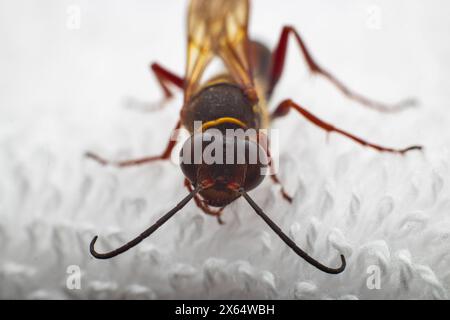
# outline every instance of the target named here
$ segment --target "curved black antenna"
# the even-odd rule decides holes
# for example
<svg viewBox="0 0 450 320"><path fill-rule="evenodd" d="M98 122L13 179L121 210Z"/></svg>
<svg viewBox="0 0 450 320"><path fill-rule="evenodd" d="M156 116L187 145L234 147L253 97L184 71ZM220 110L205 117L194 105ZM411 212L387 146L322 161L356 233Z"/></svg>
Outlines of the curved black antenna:
<svg viewBox="0 0 450 320"><path fill-rule="evenodd" d="M94 237L90 244L90 252L95 258L100 259L109 259L119 255L134 247L152 234L185 206L202 188L200 186L197 187L187 196L174 208L166 214L161 218L154 224L133 240L122 246L117 249L107 253L99 253L95 251L95 244L99 236Z"/></svg>
<svg viewBox="0 0 450 320"><path fill-rule="evenodd" d="M346 265L346 261L344 256L340 254L342 265L338 268L333 268L327 267L322 264L308 255L306 252L301 249L274 223L263 211L252 199L246 192L242 187L239 192L246 200L255 211L269 226L294 252L316 268L326 273L333 274L338 274L344 271Z"/></svg>

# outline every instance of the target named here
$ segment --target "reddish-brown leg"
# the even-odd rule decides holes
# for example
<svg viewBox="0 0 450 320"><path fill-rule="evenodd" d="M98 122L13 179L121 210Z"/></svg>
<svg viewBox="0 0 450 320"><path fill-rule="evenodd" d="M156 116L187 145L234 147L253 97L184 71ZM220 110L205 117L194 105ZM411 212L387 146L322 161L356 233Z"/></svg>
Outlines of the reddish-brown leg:
<svg viewBox="0 0 450 320"><path fill-rule="evenodd" d="M278 175L273 174L272 176L271 174L271 178L273 182L274 183L280 186L281 188L280 192L283 198L290 203L294 202L293 201L293 198L287 193L281 182L277 176Z"/></svg>
<svg viewBox="0 0 450 320"><path fill-rule="evenodd" d="M208 205L204 203L204 202L198 194L194 197L194 200L196 204L205 214L210 215L216 217L219 224L223 225L224 223L222 219L221 218L224 208L223 208L216 210L211 209ZM194 190L191 184L188 179L185 179L185 185L187 189L191 192Z"/></svg>
<svg viewBox="0 0 450 320"><path fill-rule="evenodd" d="M169 88L168 84L172 84L181 89L184 89L184 83L185 83L184 79L180 77L169 71L157 63L152 63L151 68L155 75L163 91L166 98L167 99L172 97L173 95Z"/></svg>
<svg viewBox="0 0 450 320"><path fill-rule="evenodd" d="M267 147L267 152L268 156L270 159L270 173L272 182L280 186L281 187L280 192L283 198L290 203L294 202L293 201L293 198L287 193L283 185L279 179L275 172L274 164L271 157L270 149L268 148Z"/></svg>
<svg viewBox="0 0 450 320"><path fill-rule="evenodd" d="M372 100L367 98L362 95L351 90L333 75L323 68L315 61L304 42L297 31L292 26L287 26L283 28L278 45L273 53L272 60L272 67L269 91L270 95L272 93L280 79L284 69L289 37L292 34L295 38L302 52L310 71L314 74L318 74L323 76L333 84L347 97L369 108L382 112L398 112L404 109L414 106L417 103L411 99L405 100L394 105L389 105Z"/></svg>
<svg viewBox="0 0 450 320"><path fill-rule="evenodd" d="M97 162L102 165L106 166L107 165L111 165L119 167L126 167L137 166L147 164L158 161L164 160L168 160L171 155L173 150L177 143L177 137L179 133L179 129L181 128L181 122L179 121L171 136L171 138L166 148L162 154L158 156L149 157L138 159L116 162L110 161L90 152L86 153L86 157L87 157Z"/></svg>
<svg viewBox="0 0 450 320"><path fill-rule="evenodd" d="M320 119L299 105L295 103L291 100L286 100L281 103L273 114L271 118L276 118L281 117L287 115L290 109L294 109L307 119L309 121L326 131L328 133L335 132L348 138L361 145L372 148L380 152L386 152L391 153L404 154L410 151L415 150L421 150L424 148L421 146L413 146L403 149L396 149L385 147L375 144L366 141L360 138L338 128Z"/></svg>

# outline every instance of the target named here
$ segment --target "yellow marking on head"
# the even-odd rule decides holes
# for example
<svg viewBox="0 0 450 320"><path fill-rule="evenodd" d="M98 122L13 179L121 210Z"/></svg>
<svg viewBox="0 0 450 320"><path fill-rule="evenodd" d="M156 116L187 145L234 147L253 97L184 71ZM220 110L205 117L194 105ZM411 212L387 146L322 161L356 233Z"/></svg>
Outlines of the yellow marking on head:
<svg viewBox="0 0 450 320"><path fill-rule="evenodd" d="M245 129L247 128L247 125L241 121L235 118L229 117L224 117L211 121L207 122L204 124L203 124L201 128L202 132L205 131L210 128L213 127L226 123L231 123L239 126Z"/></svg>

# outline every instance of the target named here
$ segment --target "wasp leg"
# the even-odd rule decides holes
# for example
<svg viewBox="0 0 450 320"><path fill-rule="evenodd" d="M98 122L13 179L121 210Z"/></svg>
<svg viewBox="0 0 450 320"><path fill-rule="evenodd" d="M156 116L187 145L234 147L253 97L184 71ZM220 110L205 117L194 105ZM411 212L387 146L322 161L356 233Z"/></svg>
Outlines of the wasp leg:
<svg viewBox="0 0 450 320"><path fill-rule="evenodd" d="M180 89L184 89L184 79L169 71L157 63L153 63L150 67L162 89L164 96L161 100L154 102L150 103L144 103L131 98L126 101L126 107L139 111L146 112L152 112L160 110L164 108L173 96L173 94L169 87L170 83Z"/></svg>
<svg viewBox="0 0 450 320"><path fill-rule="evenodd" d="M410 151L415 150L421 150L424 148L421 146L411 146L407 148L401 149L396 149L385 147L375 144L369 142L351 134L336 127L320 119L299 105L295 103L291 100L286 100L281 103L273 114L271 118L277 118L282 116L287 115L290 109L294 109L298 112L309 121L329 133L335 132L348 138L361 145L372 148L380 152L384 152L402 154L402 155Z"/></svg>
<svg viewBox="0 0 450 320"><path fill-rule="evenodd" d="M198 194L194 197L194 200L196 204L205 214L210 215L216 217L219 224L221 225L225 224L224 223L222 219L221 216L223 212L224 208L223 208L216 210L211 209L208 205L204 203L204 202ZM187 189L191 192L194 190L191 184L188 179L185 179L185 185Z"/></svg>
<svg viewBox="0 0 450 320"><path fill-rule="evenodd" d="M271 177L273 183L278 185L281 187L280 191L281 195L287 202L291 203L293 202L293 198L287 193L284 187L281 182L277 176L278 175L272 174Z"/></svg>
<svg viewBox="0 0 450 320"><path fill-rule="evenodd" d="M171 91L168 86L169 83L174 85L180 89L184 89L184 84L185 82L183 78L176 75L168 70L157 63L151 64L151 69L156 77L164 93L166 99L173 97L173 93Z"/></svg>
<svg viewBox="0 0 450 320"><path fill-rule="evenodd" d="M323 68L315 61L304 42L297 31L292 26L285 26L282 31L278 45L274 51L272 57L272 69L270 79L269 94L272 93L280 79L283 72L284 68L289 36L291 34L295 37L310 70L314 74L321 75L329 81L341 91L346 96L350 99L355 101L369 108L380 112L391 113L398 112L416 105L416 101L412 99L407 99L394 105L389 105L369 99L364 96L349 89L345 84Z"/></svg>
<svg viewBox="0 0 450 320"><path fill-rule="evenodd" d="M279 179L275 172L274 163L271 159L270 162L270 173L271 179L273 183L280 186L281 187L280 191L281 195L284 199L290 203L294 202L293 201L293 198L287 193L283 185ZM268 156L271 158L271 156L269 148L268 151Z"/></svg>
<svg viewBox="0 0 450 320"><path fill-rule="evenodd" d="M157 156L148 157L139 159L129 160L117 162L107 160L95 154L90 152L86 153L86 157L87 157L95 161L104 166L110 165L118 167L129 167L142 165L147 164L158 161L167 160L171 157L172 152L177 143L177 139L179 134L179 130L181 127L181 123L182 122L178 121L177 125L173 131L173 132L165 150L161 155Z"/></svg>

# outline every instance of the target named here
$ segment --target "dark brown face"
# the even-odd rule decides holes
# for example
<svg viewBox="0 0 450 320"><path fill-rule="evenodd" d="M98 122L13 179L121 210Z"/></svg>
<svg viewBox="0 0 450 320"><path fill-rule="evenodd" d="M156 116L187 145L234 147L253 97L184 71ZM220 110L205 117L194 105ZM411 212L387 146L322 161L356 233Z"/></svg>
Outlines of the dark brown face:
<svg viewBox="0 0 450 320"><path fill-rule="evenodd" d="M236 190L242 187L247 191L254 189L264 180L266 170L268 166L268 158L264 149L256 142L250 140L237 137L228 137L219 132L212 134L209 130L204 133L193 134L184 145L180 154L181 160L181 168L185 176L193 185L202 184L207 184L212 186L200 192L200 193L207 204L214 207L223 207L229 204L241 196Z"/></svg>

